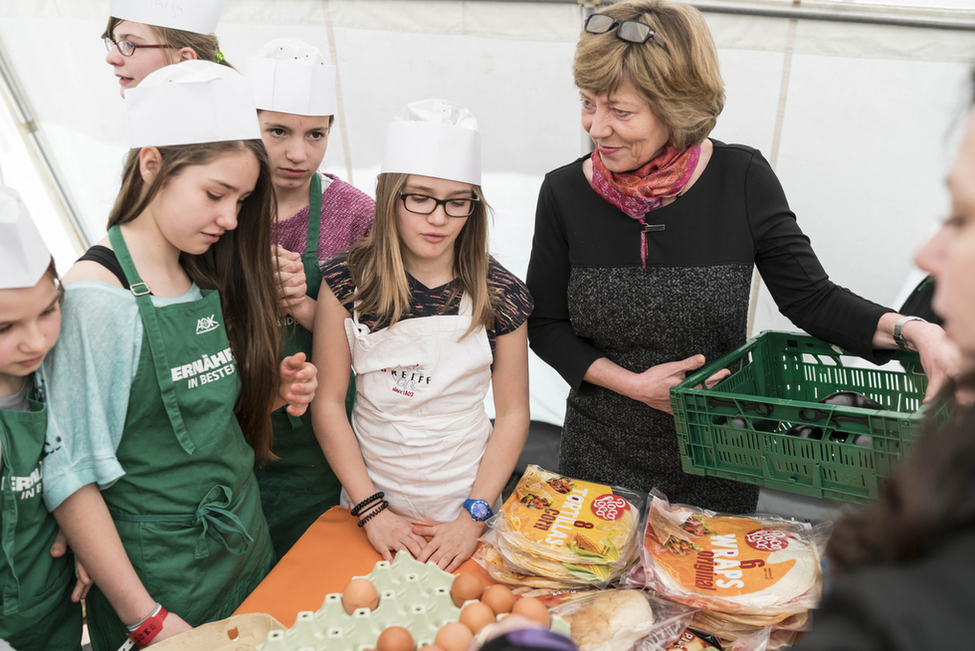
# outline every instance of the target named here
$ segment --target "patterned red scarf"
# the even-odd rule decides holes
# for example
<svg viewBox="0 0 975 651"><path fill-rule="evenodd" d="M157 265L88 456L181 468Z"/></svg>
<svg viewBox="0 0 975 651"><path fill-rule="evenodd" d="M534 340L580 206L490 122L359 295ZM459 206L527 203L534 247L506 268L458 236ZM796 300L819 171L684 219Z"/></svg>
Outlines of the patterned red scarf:
<svg viewBox="0 0 975 651"><path fill-rule="evenodd" d="M664 198L678 196L691 178L700 159L701 145L696 145L679 152L669 141L664 149L658 156L636 171L617 174L608 170L601 160L598 150L594 150L591 157L593 167L592 182L593 188L601 197L644 225L644 229L641 233L641 261L646 268L646 230L645 217L651 212L661 207Z"/></svg>

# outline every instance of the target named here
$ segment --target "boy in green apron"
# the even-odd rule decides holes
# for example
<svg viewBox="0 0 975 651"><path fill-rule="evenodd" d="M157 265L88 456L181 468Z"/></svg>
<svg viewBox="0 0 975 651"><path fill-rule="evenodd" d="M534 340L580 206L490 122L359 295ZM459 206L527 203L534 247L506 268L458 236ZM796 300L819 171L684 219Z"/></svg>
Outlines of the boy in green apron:
<svg viewBox="0 0 975 651"><path fill-rule="evenodd" d="M299 417L315 392L315 369L300 355L278 362L279 343L274 319L275 285L270 249L271 188L249 83L232 69L209 62L190 61L157 70L126 95L132 148L125 165L119 197L109 217L109 234L66 274L61 343L44 364L52 396L65 392L50 404L49 445L59 445L44 465L45 499L95 584L87 600L88 625L95 651L115 651L127 636L140 647L204 623L228 617L268 572L274 556L252 469L255 457L269 455L270 411L289 402L289 413Z"/></svg>
<svg viewBox="0 0 975 651"><path fill-rule="evenodd" d="M51 551L58 533L58 525L43 503L41 472L45 450L47 415L42 385L35 374L47 352L55 345L60 327L60 297L54 263L17 192L0 185L0 637L20 651L63 650L81 648L81 605L70 598L75 579L70 555L52 556Z"/></svg>
<svg viewBox="0 0 975 651"><path fill-rule="evenodd" d="M320 265L369 233L375 210L374 202L366 195L333 175L319 174L336 108L335 66L326 64L320 50L295 38L280 38L267 43L248 63L248 76L254 86L263 141L268 151L278 211L274 230L275 252L280 264L279 323L282 327L282 357L302 352L310 359L315 306L322 280ZM338 504L341 486L325 458L312 426L310 412L297 419L282 409L272 414L275 460L254 466L276 555L280 559L315 520L329 508ZM356 390L352 381L347 391L347 412L351 412Z"/></svg>

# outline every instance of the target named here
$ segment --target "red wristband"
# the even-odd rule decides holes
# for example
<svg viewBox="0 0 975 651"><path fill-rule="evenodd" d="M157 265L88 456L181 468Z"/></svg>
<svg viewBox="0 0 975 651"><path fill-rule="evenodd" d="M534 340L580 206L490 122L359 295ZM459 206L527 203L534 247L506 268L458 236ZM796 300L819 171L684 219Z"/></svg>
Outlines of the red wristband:
<svg viewBox="0 0 975 651"><path fill-rule="evenodd" d="M138 629L129 633L128 637L140 648L147 646L156 636L162 629L164 620L168 614L168 611L160 605L159 610L141 623Z"/></svg>

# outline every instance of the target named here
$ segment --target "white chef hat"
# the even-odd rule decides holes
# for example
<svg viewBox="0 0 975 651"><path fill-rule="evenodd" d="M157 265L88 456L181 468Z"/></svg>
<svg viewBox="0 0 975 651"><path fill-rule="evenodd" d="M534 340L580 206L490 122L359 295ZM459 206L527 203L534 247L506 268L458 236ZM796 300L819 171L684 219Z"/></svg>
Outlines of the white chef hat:
<svg viewBox="0 0 975 651"><path fill-rule="evenodd" d="M481 155L480 140L476 119L467 109L456 104L438 99L428 99L407 104L388 126L385 153L381 173L407 173L458 181L477 185L481 185Z"/></svg>
<svg viewBox="0 0 975 651"><path fill-rule="evenodd" d="M19 194L12 188L0 185L0 289L25 288L34 287L50 265L51 255L27 210Z"/></svg>
<svg viewBox="0 0 975 651"><path fill-rule="evenodd" d="M261 138L253 94L249 81L231 68L208 61L190 60L164 67L151 73L136 87L125 92L131 147L178 145L199 143L256 139Z"/></svg>
<svg viewBox="0 0 975 651"><path fill-rule="evenodd" d="M180 30L203 34L210 34L214 32L225 4L227 0L167 0L163 1L141 0L110 0L110 16L124 20L155 26Z"/></svg>
<svg viewBox="0 0 975 651"><path fill-rule="evenodd" d="M247 74L254 89L257 109L308 116L330 116L336 113L336 95L335 91L336 67L327 63L318 48L295 38L279 38L269 42L254 56L247 59Z"/></svg>

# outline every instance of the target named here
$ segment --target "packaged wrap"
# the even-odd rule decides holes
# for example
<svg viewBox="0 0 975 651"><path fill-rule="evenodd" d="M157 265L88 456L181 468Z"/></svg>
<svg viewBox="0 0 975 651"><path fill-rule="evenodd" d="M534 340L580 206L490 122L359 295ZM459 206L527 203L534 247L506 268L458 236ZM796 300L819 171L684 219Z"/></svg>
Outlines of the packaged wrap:
<svg viewBox="0 0 975 651"><path fill-rule="evenodd" d="M686 607L654 597L642 590L625 589L621 590L596 590L551 608L550 612L568 622L573 641L581 651L627 651L649 636L662 651L671 642L677 639L692 617L693 611Z"/></svg>
<svg viewBox="0 0 975 651"><path fill-rule="evenodd" d="M642 563L646 585L666 597L695 608L727 614L756 616L754 623L770 625L815 607L820 599L822 578L821 565L822 549L828 537L830 525L812 525L761 515L740 516L724 515L684 505L670 505L664 496L655 492L652 496L645 530Z"/></svg>
<svg viewBox="0 0 975 651"><path fill-rule="evenodd" d="M606 586L628 568L638 556L640 547L641 517L645 500L640 494L628 490L574 479L546 471L534 465L529 467L499 513L489 521L489 529L481 539L491 547L477 559L497 582L544 588L580 586Z"/></svg>

